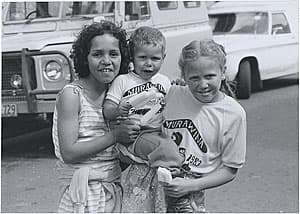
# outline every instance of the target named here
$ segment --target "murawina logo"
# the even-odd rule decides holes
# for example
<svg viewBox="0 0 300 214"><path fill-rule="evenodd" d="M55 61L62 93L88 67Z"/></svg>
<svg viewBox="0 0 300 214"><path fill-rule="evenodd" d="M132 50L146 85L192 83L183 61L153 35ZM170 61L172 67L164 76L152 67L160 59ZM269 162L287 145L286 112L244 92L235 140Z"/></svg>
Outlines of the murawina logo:
<svg viewBox="0 0 300 214"><path fill-rule="evenodd" d="M146 90L148 90L152 87L158 88L157 89L158 91L164 95L166 94L166 91L162 85L158 83L156 84L154 84L150 82L147 82L141 85L136 86L130 89L123 94L123 97L126 97L131 95L138 94Z"/></svg>
<svg viewBox="0 0 300 214"><path fill-rule="evenodd" d="M203 153L207 153L207 147L202 137L194 124L192 120L188 119L179 119L177 120L168 120L164 121L163 126L164 127L168 129L172 129L185 128L187 129L198 146Z"/></svg>

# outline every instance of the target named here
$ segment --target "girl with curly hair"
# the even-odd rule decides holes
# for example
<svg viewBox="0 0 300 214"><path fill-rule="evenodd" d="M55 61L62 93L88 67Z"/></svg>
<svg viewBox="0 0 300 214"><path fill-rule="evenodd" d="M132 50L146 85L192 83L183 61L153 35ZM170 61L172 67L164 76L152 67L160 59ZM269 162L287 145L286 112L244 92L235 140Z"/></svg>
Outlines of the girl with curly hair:
<svg viewBox="0 0 300 214"><path fill-rule="evenodd" d="M71 54L74 64L75 71L79 78L73 82L65 86L60 92L57 97L53 120L53 131L52 135L55 148L55 154L58 159L57 166L62 193L59 205L58 212L120 212L121 208L121 189L120 182L121 170L119 160L119 154L115 145L116 141L121 142L130 142L138 135L139 127L129 121L115 122L108 124L104 119L102 111L103 102L110 83L118 74L127 72L129 58L127 52L126 32L121 28L110 22L106 21L102 21L99 23L94 23L83 27L72 47Z"/></svg>

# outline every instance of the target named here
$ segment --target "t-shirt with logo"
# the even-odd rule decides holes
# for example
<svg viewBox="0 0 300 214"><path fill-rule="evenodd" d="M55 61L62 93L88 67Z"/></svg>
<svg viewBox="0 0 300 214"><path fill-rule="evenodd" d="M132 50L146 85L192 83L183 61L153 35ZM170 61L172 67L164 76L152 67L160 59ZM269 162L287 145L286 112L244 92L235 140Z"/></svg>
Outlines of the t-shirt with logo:
<svg viewBox="0 0 300 214"><path fill-rule="evenodd" d="M165 97L171 85L170 81L168 77L159 73L158 73L148 80L143 80L140 76L133 72L126 74L120 75L115 79L110 87L106 97L106 99L110 100L118 104L124 100L132 100L132 98L136 96L140 96L143 92L150 91L154 92L155 96L145 102L139 100L139 103L143 104L134 106L130 111L129 117L140 119L153 109L156 109L154 113L148 118L149 120L145 121L148 127L153 128L157 128L161 127L162 121L162 110L164 106L165 101Z"/></svg>
<svg viewBox="0 0 300 214"><path fill-rule="evenodd" d="M203 174L211 172L223 165L235 168L241 168L245 160L246 146L246 113L240 104L232 98L226 95L222 100L212 103L203 103L197 100L192 94L187 86L172 86L166 98L166 105L163 112L164 120L162 130L170 136L178 146L180 152L185 158L185 163L189 163L192 172Z"/></svg>

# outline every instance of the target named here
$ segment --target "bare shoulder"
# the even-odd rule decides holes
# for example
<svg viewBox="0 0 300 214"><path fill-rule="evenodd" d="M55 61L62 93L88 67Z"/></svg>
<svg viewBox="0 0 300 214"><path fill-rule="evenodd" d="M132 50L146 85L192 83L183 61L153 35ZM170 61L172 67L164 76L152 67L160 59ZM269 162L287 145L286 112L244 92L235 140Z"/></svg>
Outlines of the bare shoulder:
<svg viewBox="0 0 300 214"><path fill-rule="evenodd" d="M65 87L64 87L60 93L57 103L57 106L58 110L68 110L77 109L79 108L80 96L79 88L75 86L70 86L72 85Z"/></svg>

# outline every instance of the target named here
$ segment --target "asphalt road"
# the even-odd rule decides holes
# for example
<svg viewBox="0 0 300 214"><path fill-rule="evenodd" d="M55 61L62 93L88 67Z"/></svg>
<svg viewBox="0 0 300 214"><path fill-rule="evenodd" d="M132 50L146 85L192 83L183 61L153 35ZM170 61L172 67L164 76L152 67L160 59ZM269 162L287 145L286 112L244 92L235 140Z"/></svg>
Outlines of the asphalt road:
<svg viewBox="0 0 300 214"><path fill-rule="evenodd" d="M248 128L247 143L247 156L246 163L239 173L235 180L221 187L208 190L206 199L207 207L210 212L226 213L235 213L239 212L248 213L276 213L280 212L287 213L299 213L299 207L299 121L299 94L298 77L289 77L265 82L265 87L262 91L254 93L250 99L240 101L247 113ZM55 169L55 161L50 135L50 129L46 128L36 133L12 141L10 146L2 148L1 177L1 212L55 212L58 200L57 173Z"/></svg>

